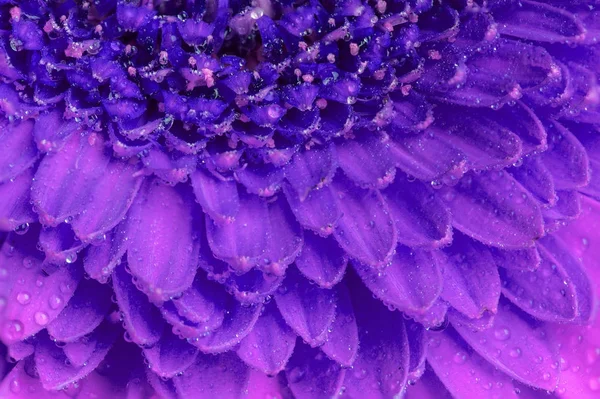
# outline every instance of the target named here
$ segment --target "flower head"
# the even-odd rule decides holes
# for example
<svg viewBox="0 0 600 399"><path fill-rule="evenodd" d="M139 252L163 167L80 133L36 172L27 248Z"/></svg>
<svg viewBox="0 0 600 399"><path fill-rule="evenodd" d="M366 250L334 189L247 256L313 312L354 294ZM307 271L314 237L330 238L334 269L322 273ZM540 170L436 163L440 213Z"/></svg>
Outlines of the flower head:
<svg viewBox="0 0 600 399"><path fill-rule="evenodd" d="M1 398L61 397L222 398L387 398L396 397L514 398L541 389L563 398L591 398L600 391L599 326L595 316L600 222L600 93L598 83L600 12L593 1L531 0L349 0L69 1L4 1L0 6L0 231L0 336L11 362L0 388Z"/></svg>

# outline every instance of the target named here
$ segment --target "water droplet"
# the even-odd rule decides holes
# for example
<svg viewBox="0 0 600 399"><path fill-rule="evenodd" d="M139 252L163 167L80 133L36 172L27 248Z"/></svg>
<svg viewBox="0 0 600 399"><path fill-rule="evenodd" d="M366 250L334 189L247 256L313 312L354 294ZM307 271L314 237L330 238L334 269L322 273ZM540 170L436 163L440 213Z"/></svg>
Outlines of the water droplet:
<svg viewBox="0 0 600 399"><path fill-rule="evenodd" d="M68 254L66 258L65 259L66 263L70 264L74 263L77 259L77 254L75 252L71 252L73 253Z"/></svg>
<svg viewBox="0 0 600 399"><path fill-rule="evenodd" d="M14 231L15 233L19 235L23 235L27 233L29 230L29 223L23 223L15 228Z"/></svg>
<svg viewBox="0 0 600 399"><path fill-rule="evenodd" d="M517 347L510 350L509 355L514 358L516 358L520 357L522 353L521 349Z"/></svg>
<svg viewBox="0 0 600 399"><path fill-rule="evenodd" d="M29 293L25 292L21 292L17 294L17 303L18 301L21 305L25 305L27 304L31 301L31 297Z"/></svg>
<svg viewBox="0 0 600 399"><path fill-rule="evenodd" d="M48 303L50 307L50 308L55 310L59 308L60 307L62 303L62 298L58 295L54 294L50 296L49 300L48 298Z"/></svg>
<svg viewBox="0 0 600 399"><path fill-rule="evenodd" d="M34 261L33 258L29 257L25 257L22 262L24 268L29 269L34 265Z"/></svg>
<svg viewBox="0 0 600 399"><path fill-rule="evenodd" d="M466 361L466 357L467 357L466 353L461 351L456 353L453 358L454 362L458 364L464 364Z"/></svg>
<svg viewBox="0 0 600 399"><path fill-rule="evenodd" d="M5 324L3 333L5 337L12 341L20 339L24 332L24 326L20 321L16 320L10 320Z"/></svg>
<svg viewBox="0 0 600 399"><path fill-rule="evenodd" d="M43 326L47 324L49 320L48 316L45 312L39 311L34 314L34 319L37 324L41 326Z"/></svg>
<svg viewBox="0 0 600 399"><path fill-rule="evenodd" d="M19 381L15 378L10 383L10 391L16 394L20 392L21 390L21 385Z"/></svg>
<svg viewBox="0 0 600 399"><path fill-rule="evenodd" d="M510 330L506 328L499 328L495 330L494 335L497 340L504 341L509 339L511 335L510 332Z"/></svg>

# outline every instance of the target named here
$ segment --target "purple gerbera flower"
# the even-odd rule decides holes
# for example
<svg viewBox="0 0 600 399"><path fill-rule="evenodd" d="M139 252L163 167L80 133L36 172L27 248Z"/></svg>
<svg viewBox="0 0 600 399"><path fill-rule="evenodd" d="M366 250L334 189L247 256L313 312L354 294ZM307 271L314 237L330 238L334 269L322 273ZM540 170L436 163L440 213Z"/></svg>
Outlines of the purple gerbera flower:
<svg viewBox="0 0 600 399"><path fill-rule="evenodd" d="M596 289L600 287L600 3L596 0L0 0L0 308L1 398L280 398L550 398L581 399L600 397L600 320L596 316Z"/></svg>

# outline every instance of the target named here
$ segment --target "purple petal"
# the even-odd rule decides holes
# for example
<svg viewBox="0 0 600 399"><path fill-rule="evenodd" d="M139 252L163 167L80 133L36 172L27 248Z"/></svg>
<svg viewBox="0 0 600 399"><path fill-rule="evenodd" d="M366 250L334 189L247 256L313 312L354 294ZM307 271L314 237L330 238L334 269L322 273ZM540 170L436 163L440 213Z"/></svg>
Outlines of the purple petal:
<svg viewBox="0 0 600 399"><path fill-rule="evenodd" d="M415 384L408 384L405 399L452 399L453 397L447 390L442 382L441 382L430 368L426 368L425 372Z"/></svg>
<svg viewBox="0 0 600 399"><path fill-rule="evenodd" d="M198 265L199 239L194 232L197 222L191 193L168 186L155 181L148 184L140 193L131 208L128 218L128 232L129 244L127 257L131 273L137 278L140 288L150 295L152 300L165 300L171 296L180 294L191 285Z"/></svg>
<svg viewBox="0 0 600 399"><path fill-rule="evenodd" d="M63 352L73 367L83 367L93 354L95 350L98 339L98 332L94 331L90 336L86 336L76 341L64 344Z"/></svg>
<svg viewBox="0 0 600 399"><path fill-rule="evenodd" d="M124 218L138 191L142 182L141 176L136 173L136 168L124 162L110 162L97 182L91 193L91 198L80 214L75 217L72 223L73 230L80 239L85 242L101 237L109 230L113 228Z"/></svg>
<svg viewBox="0 0 600 399"><path fill-rule="evenodd" d="M355 269L367 287L382 301L387 305L395 307L401 310L417 313L422 313L431 307L440 294L442 289L441 271L436 259L431 252L423 250L413 250L399 245L388 267L380 271L371 268L360 263L354 262Z"/></svg>
<svg viewBox="0 0 600 399"><path fill-rule="evenodd" d="M588 323L593 316L597 301L588 273L582 266L582 261L573 255L570 248L565 245L564 241L557 237L551 236L546 236L539 242L562 266L570 278L577 297L577 321L581 323Z"/></svg>
<svg viewBox="0 0 600 399"><path fill-rule="evenodd" d="M319 288L307 280L295 268L287 271L284 281L275 296L276 303L284 319L291 328L310 345L315 346L322 344L326 340L328 331L334 320L337 301L337 291Z"/></svg>
<svg viewBox="0 0 600 399"><path fill-rule="evenodd" d="M2 332L4 343L9 344L15 341L24 339L35 334L44 328L58 316L72 297L82 276L81 268L77 265L64 265L49 276L44 275L34 258L25 258L18 274L18 284L14 285L8 299L3 316L4 323Z"/></svg>
<svg viewBox="0 0 600 399"><path fill-rule="evenodd" d="M468 167L477 170L483 170L501 166L506 166L515 162L522 155L522 142L518 135L502 126L493 120L483 118L477 115L471 116L466 112L459 111L454 107L442 107L436 114L435 128L429 130L429 134L434 134L437 139L446 143L465 155Z"/></svg>
<svg viewBox="0 0 600 399"><path fill-rule="evenodd" d="M5 121L1 125L0 144L1 142L0 151L3 155L0 159L0 183L15 178L27 169L33 165L37 158L37 150L34 142L32 132L35 123L31 120L25 120L19 123L9 123Z"/></svg>
<svg viewBox="0 0 600 399"><path fill-rule="evenodd" d="M409 378L413 375L418 375L421 373L425 363L426 357L426 351L425 328L421 324L406 320L405 323L409 346L409 353L410 357L409 362Z"/></svg>
<svg viewBox="0 0 600 399"><path fill-rule="evenodd" d="M395 180L382 194L388 205L398 231L398 242L411 247L439 247L448 244L452 237L451 220L450 215L437 196L421 182L411 182L399 175Z"/></svg>
<svg viewBox="0 0 600 399"><path fill-rule="evenodd" d="M59 225L53 228L43 228L40 234L39 241L40 247L46 255L45 263L46 262L57 264L72 263L77 259L77 253L85 246L75 235L71 227L68 223L60 223Z"/></svg>
<svg viewBox="0 0 600 399"><path fill-rule="evenodd" d="M102 283L106 283L114 268L120 263L127 248L128 243L126 239L127 227L125 223L121 223L111 231L107 233L105 238L100 243L94 243L87 247L87 251L83 261L85 272L91 277Z"/></svg>
<svg viewBox="0 0 600 399"><path fill-rule="evenodd" d="M250 369L249 372L249 377L246 386L245 392L251 393L258 398L291 398L292 394L288 388L284 373L281 373L276 376L269 376L258 370Z"/></svg>
<svg viewBox="0 0 600 399"><path fill-rule="evenodd" d="M553 206L556 202L556 192L553 179L551 173L542 161L540 157L526 157L520 166L508 169L512 176L537 200L543 204Z"/></svg>
<svg viewBox="0 0 600 399"><path fill-rule="evenodd" d="M109 286L101 284L93 280L88 280L84 279L78 286L73 296L66 306L54 321L50 323L47 328L48 333L55 339L64 342L70 342L90 333L100 324L106 315L112 303L110 299L112 292Z"/></svg>
<svg viewBox="0 0 600 399"><path fill-rule="evenodd" d="M454 63L453 67L448 67L448 61L443 57L435 64L425 69L425 73L419 81L418 88L443 101L460 105L482 107L497 106L509 101L519 99L522 93L535 90L545 84L553 72L553 65L552 58L543 48L517 41L502 39L496 41L494 45L473 53L464 59L457 57L452 59Z"/></svg>
<svg viewBox="0 0 600 399"><path fill-rule="evenodd" d="M233 304L230 303L229 309L226 313L225 317L221 326L208 334L195 338L191 343L200 349L203 353L221 353L229 350L242 341L253 329L263 308L262 304L246 306L232 299Z"/></svg>
<svg viewBox="0 0 600 399"><path fill-rule="evenodd" d="M36 173L31 190L31 198L43 224L55 225L84 211L90 200L97 182L103 174L110 158L105 150L104 140L94 132L85 136L78 134L71 135L63 147L55 153L47 154L41 162Z"/></svg>
<svg viewBox="0 0 600 399"><path fill-rule="evenodd" d="M548 209L544 209L542 212L544 217L545 229L548 234L559 229L566 224L566 223L579 217L581 213L581 202L580 200L581 196L578 192L569 190L557 190L557 200L556 205Z"/></svg>
<svg viewBox="0 0 600 399"><path fill-rule="evenodd" d="M228 353L217 356L198 354L195 363L187 369L183 375L174 377L173 382L176 388L178 396L184 399L190 399L194 398L203 399L219 398L222 399L235 399L239 398L248 378L249 369L234 353Z"/></svg>
<svg viewBox="0 0 600 399"><path fill-rule="evenodd" d="M265 305L262 315L258 319L253 329L241 342L237 352L238 356L246 363L250 366L261 371L266 374L275 375L284 369L293 352L296 341L296 335L287 325L274 304Z"/></svg>
<svg viewBox="0 0 600 399"><path fill-rule="evenodd" d="M307 231L304 236L304 244L302 251L296 259L295 264L303 275L316 283L323 288L330 288L337 284L343 278L348 261L346 254L339 246L335 240L331 237L323 238Z"/></svg>
<svg viewBox="0 0 600 399"><path fill-rule="evenodd" d="M265 252L263 262L260 268L266 272L278 276L282 276L285 272L286 267L294 261L303 247L304 237L303 230L296 220L284 196L280 195L268 203L269 221L270 227L268 243Z"/></svg>
<svg viewBox="0 0 600 399"><path fill-rule="evenodd" d="M535 201L526 190L507 173L503 171L484 172L478 175L470 174L461 179L459 183L453 188L445 187L441 189L442 198L450 210L453 216L453 225L462 232L488 245L509 249L518 249L532 246L536 239L543 235L543 224L541 212Z"/></svg>
<svg viewBox="0 0 600 399"><path fill-rule="evenodd" d="M533 111L521 101L516 101L514 105L508 107L504 106L499 110L492 110L486 115L488 120L492 120L497 123L502 127L507 129L518 135L521 141L523 154L529 154L536 151L545 150L547 145L547 134L543 124Z"/></svg>
<svg viewBox="0 0 600 399"><path fill-rule="evenodd" d="M301 399L313 399L335 397L342 384L346 370L323 354L319 349L314 349L307 345L299 342L287 366L285 371L289 387L296 398Z"/></svg>
<svg viewBox="0 0 600 399"><path fill-rule="evenodd" d="M438 259L442 259L444 266L443 278L444 282L441 297L457 310L467 316L474 319L480 318L485 311L496 312L500 295L501 284L497 268L492 257L484 245L472 240L461 234L457 234L454 238L452 245L441 252Z"/></svg>
<svg viewBox="0 0 600 399"><path fill-rule="evenodd" d="M225 283L226 287L230 290L237 300L243 304L256 304L264 302L269 299L273 295L280 285L284 277L275 275L256 269L253 269L242 275L231 274Z"/></svg>
<svg viewBox="0 0 600 399"><path fill-rule="evenodd" d="M30 204L30 188L33 176L33 169L28 169L22 173L13 180L0 184L0 230L9 231L20 228L19 226L27 226L28 224L37 220L37 215L34 213Z"/></svg>
<svg viewBox="0 0 600 399"><path fill-rule="evenodd" d="M305 199L301 199L298 195L295 190L288 186L284 186L284 191L291 209L299 223L305 228L313 231L317 234L324 237L330 235L341 217L341 210L336 199L333 191L329 185L322 188L310 191Z"/></svg>
<svg viewBox="0 0 600 399"><path fill-rule="evenodd" d="M463 154L448 143L438 139L433 128L429 131L426 131L422 134L408 136L404 135L397 137L392 137L389 142L390 146L390 152L396 162L396 166L402 170L408 175L413 176L421 180L431 181L454 169L458 171L460 176L466 169L464 163L465 155Z"/></svg>
<svg viewBox="0 0 600 399"><path fill-rule="evenodd" d="M54 399L58 398L63 399L54 392L45 390L42 386L38 378L31 377L29 372L31 364L26 361L19 361L13 368L3 379L0 388L0 397L8 399Z"/></svg>
<svg viewBox="0 0 600 399"><path fill-rule="evenodd" d="M246 188L249 193L267 197L274 195L280 188L284 177L284 173L283 169L268 164L266 165L253 165L247 164L246 166L237 170L235 174L241 184Z"/></svg>
<svg viewBox="0 0 600 399"><path fill-rule="evenodd" d="M397 239L397 231L385 201L378 191L367 191L359 188L342 176L333 181L334 190L342 215L334 231L334 236L342 248L352 257L368 265L379 266L388 262L395 248Z"/></svg>
<svg viewBox="0 0 600 399"><path fill-rule="evenodd" d="M218 178L202 168L199 168L190 175L196 198L202 207L203 211L213 219L219 223L234 219L240 208L237 184L233 181Z"/></svg>
<svg viewBox="0 0 600 399"><path fill-rule="evenodd" d="M346 373L344 384L348 396L354 398L388 398L397 395L405 386L409 365L409 346L403 316L398 312L390 312L377 301L373 299L370 293L362 287L358 288L359 282L353 281L351 288L353 294L352 300L359 328L359 339L360 345L357 357L351 370Z"/></svg>
<svg viewBox="0 0 600 399"><path fill-rule="evenodd" d="M68 360L62 349L58 347L49 339L42 339L36 346L35 360L40 380L44 388L48 390L56 390L64 388L71 383L81 379L94 370L104 358L108 352L116 336L114 328L106 323L101 329L101 333L97 334L97 341L93 353L88 360L86 364L78 367L69 364Z"/></svg>
<svg viewBox="0 0 600 399"><path fill-rule="evenodd" d="M447 324L449 307L448 303L440 298L438 298L429 308L424 311L418 312L404 311L405 314L416 322L428 329L436 329L443 328L444 325Z"/></svg>
<svg viewBox="0 0 600 399"><path fill-rule="evenodd" d="M336 287L338 295L335 320L331 326L325 343L321 346L321 350L330 358L345 367L350 367L356 358L359 345L358 330L353 308L350 298L350 294L345 284L341 284Z"/></svg>
<svg viewBox="0 0 600 399"><path fill-rule="evenodd" d="M479 397L500 398L518 398L511 379L480 356L462 340L454 330L447 330L441 333L429 333L428 355L427 359L437 376L448 390L456 397L475 398Z"/></svg>
<svg viewBox="0 0 600 399"><path fill-rule="evenodd" d="M311 191L329 183L332 179L337 167L337 155L333 144L328 146L312 148L308 150L299 152L293 157L291 162L285 168L286 179L295 191L300 201L304 201Z"/></svg>
<svg viewBox="0 0 600 399"><path fill-rule="evenodd" d="M269 230L268 223L264 223L269 217L268 207L266 201L256 195L246 194L243 189L240 193L240 209L235 219L231 222L223 224L218 224L209 218L206 218L206 228L208 241L214 256L228 263L235 269L244 272L256 265L262 258L263 253L268 244L268 236Z"/></svg>
<svg viewBox="0 0 600 399"><path fill-rule="evenodd" d="M144 356L149 361L148 366L151 370L162 378L171 378L187 369L195 361L198 351L195 347L174 335L170 328L165 328L159 341L152 348L143 349Z"/></svg>
<svg viewBox="0 0 600 399"><path fill-rule="evenodd" d="M541 262L541 259L536 247L519 250L505 250L497 248L487 247L497 266L510 270L527 270L532 271L538 268Z"/></svg>
<svg viewBox="0 0 600 399"><path fill-rule="evenodd" d="M209 326L213 326L217 327L221 324L224 317L225 309L224 305L226 302L227 296L222 286L215 282L209 281L203 273L198 273L191 287L184 291L181 297L173 300L174 305L180 315L194 323Z"/></svg>
<svg viewBox="0 0 600 399"><path fill-rule="evenodd" d="M541 266L534 271L507 270L501 271L503 282L503 294L516 305L537 319L555 322L566 322L574 319L577 315L577 299L573 284L563 267L544 247L540 246L538 250L541 257Z"/></svg>
<svg viewBox="0 0 600 399"><path fill-rule="evenodd" d="M556 189L575 189L587 185L590 179L589 162L585 148L569 130L559 123L555 121L551 121L545 124L548 132L548 142L549 146L547 151L543 153L542 160L552 175L554 183Z"/></svg>
<svg viewBox="0 0 600 399"><path fill-rule="evenodd" d="M132 276L127 272L125 267L122 263L112 273L113 287L118 305L123 315L126 329L130 340L142 346L149 346L155 344L160 338L165 327L165 323L160 313L156 307L150 303L148 297L143 293L137 289L132 280Z"/></svg>
<svg viewBox="0 0 600 399"><path fill-rule="evenodd" d="M37 119L33 131L33 135L39 150L43 152L51 152L56 151L61 147L71 134L77 132L79 125L74 121L66 122L62 112L57 110L41 114Z"/></svg>
<svg viewBox="0 0 600 399"><path fill-rule="evenodd" d="M504 35L532 41L553 43L576 42L583 40L586 32L585 28L578 18L567 11L541 2L525 0L516 7L506 6L495 8L492 13L498 25L500 33Z"/></svg>
<svg viewBox="0 0 600 399"><path fill-rule="evenodd" d="M494 366L508 375L528 385L548 390L553 390L557 383L559 370L555 366L558 362L557 356L552 350L543 330L532 326L531 322L520 315L518 310L506 304L501 304L496 315L493 327L479 332L475 332L455 322L454 327L468 344L484 358Z"/></svg>
<svg viewBox="0 0 600 399"><path fill-rule="evenodd" d="M357 134L357 137L351 140L344 140L336 146L340 166L346 175L359 186L365 188L382 188L386 186L394 179L396 171L393 158L390 154L389 148L385 140L369 132L371 134Z"/></svg>
<svg viewBox="0 0 600 399"><path fill-rule="evenodd" d="M35 350L35 346L33 343L29 343L21 341L18 341L7 347L7 356L16 361L19 361L33 354Z"/></svg>

